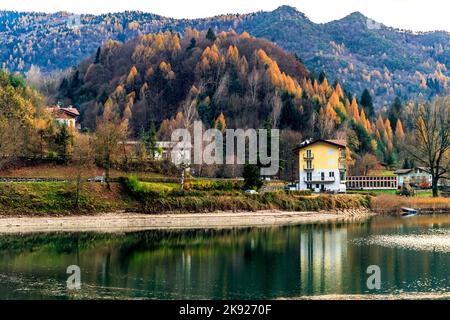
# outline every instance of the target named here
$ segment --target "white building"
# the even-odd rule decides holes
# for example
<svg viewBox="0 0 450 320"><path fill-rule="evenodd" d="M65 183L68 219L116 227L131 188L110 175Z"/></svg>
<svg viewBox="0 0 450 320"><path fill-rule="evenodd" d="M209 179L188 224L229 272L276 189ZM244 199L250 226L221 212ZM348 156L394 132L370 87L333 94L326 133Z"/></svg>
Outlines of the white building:
<svg viewBox="0 0 450 320"><path fill-rule="evenodd" d="M428 168L422 167L417 167L410 169L400 169L394 172L398 177L398 186L402 187L406 183L412 186L427 185L431 186L432 181L432 177L430 173Z"/></svg>

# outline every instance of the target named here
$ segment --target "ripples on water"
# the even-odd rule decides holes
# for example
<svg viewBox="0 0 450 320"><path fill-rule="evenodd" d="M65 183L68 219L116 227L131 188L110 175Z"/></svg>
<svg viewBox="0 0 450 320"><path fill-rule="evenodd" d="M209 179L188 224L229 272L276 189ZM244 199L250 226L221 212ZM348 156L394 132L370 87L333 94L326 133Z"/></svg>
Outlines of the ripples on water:
<svg viewBox="0 0 450 320"><path fill-rule="evenodd" d="M370 236L366 238L357 239L353 240L353 243L358 244L377 245L390 248L400 248L412 250L431 251L445 253L450 253L450 230L444 229L436 229L428 231L422 233L402 235L402 234Z"/></svg>

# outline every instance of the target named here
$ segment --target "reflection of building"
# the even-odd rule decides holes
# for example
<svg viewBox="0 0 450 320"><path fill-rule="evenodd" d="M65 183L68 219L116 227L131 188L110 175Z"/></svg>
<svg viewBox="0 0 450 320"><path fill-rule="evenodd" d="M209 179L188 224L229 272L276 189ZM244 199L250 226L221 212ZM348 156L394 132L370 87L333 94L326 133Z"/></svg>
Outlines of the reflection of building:
<svg viewBox="0 0 450 320"><path fill-rule="evenodd" d="M47 108L48 110L56 121L61 124L65 124L68 128L76 128L76 121L80 114L79 113L77 109L70 106L66 108L65 108L58 106L51 106Z"/></svg>
<svg viewBox="0 0 450 320"><path fill-rule="evenodd" d="M332 292L339 293L342 291L344 283L344 272L346 272L346 268L347 248L345 244L347 243L347 230L344 228L335 228L333 227L329 229L325 228L319 228L310 230L301 234L300 243L300 274L301 284L303 288L309 288L309 294L314 294L326 292Z"/></svg>
<svg viewBox="0 0 450 320"><path fill-rule="evenodd" d="M324 191L345 192L346 188L345 182L346 178L346 169L345 158L346 142L341 140L328 140L321 139L314 141L305 141L293 151L298 152L299 158L299 177L298 190L304 190L309 189L318 192Z"/></svg>
<svg viewBox="0 0 450 320"><path fill-rule="evenodd" d="M398 175L398 182L399 186L403 186L404 184L408 184L413 186L417 186L421 185L426 186L431 186L432 178L428 168L422 167L417 167L410 169L401 169L394 172Z"/></svg>
<svg viewBox="0 0 450 320"><path fill-rule="evenodd" d="M347 189L351 189L358 190L362 189L365 190L386 190L391 189L395 190L398 187L397 176L349 176L347 179Z"/></svg>

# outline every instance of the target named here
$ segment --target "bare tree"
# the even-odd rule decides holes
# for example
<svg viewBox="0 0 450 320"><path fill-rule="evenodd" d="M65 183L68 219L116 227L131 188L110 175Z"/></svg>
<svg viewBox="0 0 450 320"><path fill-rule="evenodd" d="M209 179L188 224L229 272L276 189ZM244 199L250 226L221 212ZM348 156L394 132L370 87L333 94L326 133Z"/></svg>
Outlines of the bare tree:
<svg viewBox="0 0 450 320"><path fill-rule="evenodd" d="M277 92L273 97L272 99L272 103L273 109L272 114L273 126L274 128L278 128L279 120L281 114L282 106L282 102L281 98Z"/></svg>
<svg viewBox="0 0 450 320"><path fill-rule="evenodd" d="M361 156L361 158L356 161L353 169L353 173L356 175L362 175L367 176L371 170L375 169L380 166L380 164L378 160L374 155L367 153L366 153Z"/></svg>
<svg viewBox="0 0 450 320"><path fill-rule="evenodd" d="M257 95L260 83L261 76L259 71L254 67L251 72L248 76L248 82L250 91L250 95L252 103L252 105L255 105L257 99Z"/></svg>
<svg viewBox="0 0 450 320"><path fill-rule="evenodd" d="M439 179L445 175L449 168L450 132L450 97L440 97L431 102L424 105L418 106L412 116L413 133L407 146L407 150L416 161L423 164L429 168L432 179L432 185L433 197L438 197L438 185Z"/></svg>
<svg viewBox="0 0 450 320"><path fill-rule="evenodd" d="M17 158L21 156L23 151L24 145L24 137L23 128L20 123L20 122L13 119L7 119L0 117L0 171L6 168L13 163Z"/></svg>
<svg viewBox="0 0 450 320"><path fill-rule="evenodd" d="M183 124L185 129L191 130L194 122L198 117L197 108L197 101L198 95L202 88L201 86L200 89L196 88L197 87L192 87L186 99L183 101L182 106L183 120Z"/></svg>

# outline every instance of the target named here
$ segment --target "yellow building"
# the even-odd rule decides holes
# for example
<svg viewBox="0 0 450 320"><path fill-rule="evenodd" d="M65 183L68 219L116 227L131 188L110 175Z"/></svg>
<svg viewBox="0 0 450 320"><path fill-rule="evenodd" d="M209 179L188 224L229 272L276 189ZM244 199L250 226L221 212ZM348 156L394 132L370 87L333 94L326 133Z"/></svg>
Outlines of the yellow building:
<svg viewBox="0 0 450 320"><path fill-rule="evenodd" d="M346 142L342 140L331 140L320 139L313 141L305 141L293 151L298 154L299 174L298 172L299 181L296 187L300 190L305 190L309 189L318 192L330 191L335 192L346 192L346 167L345 160Z"/></svg>

